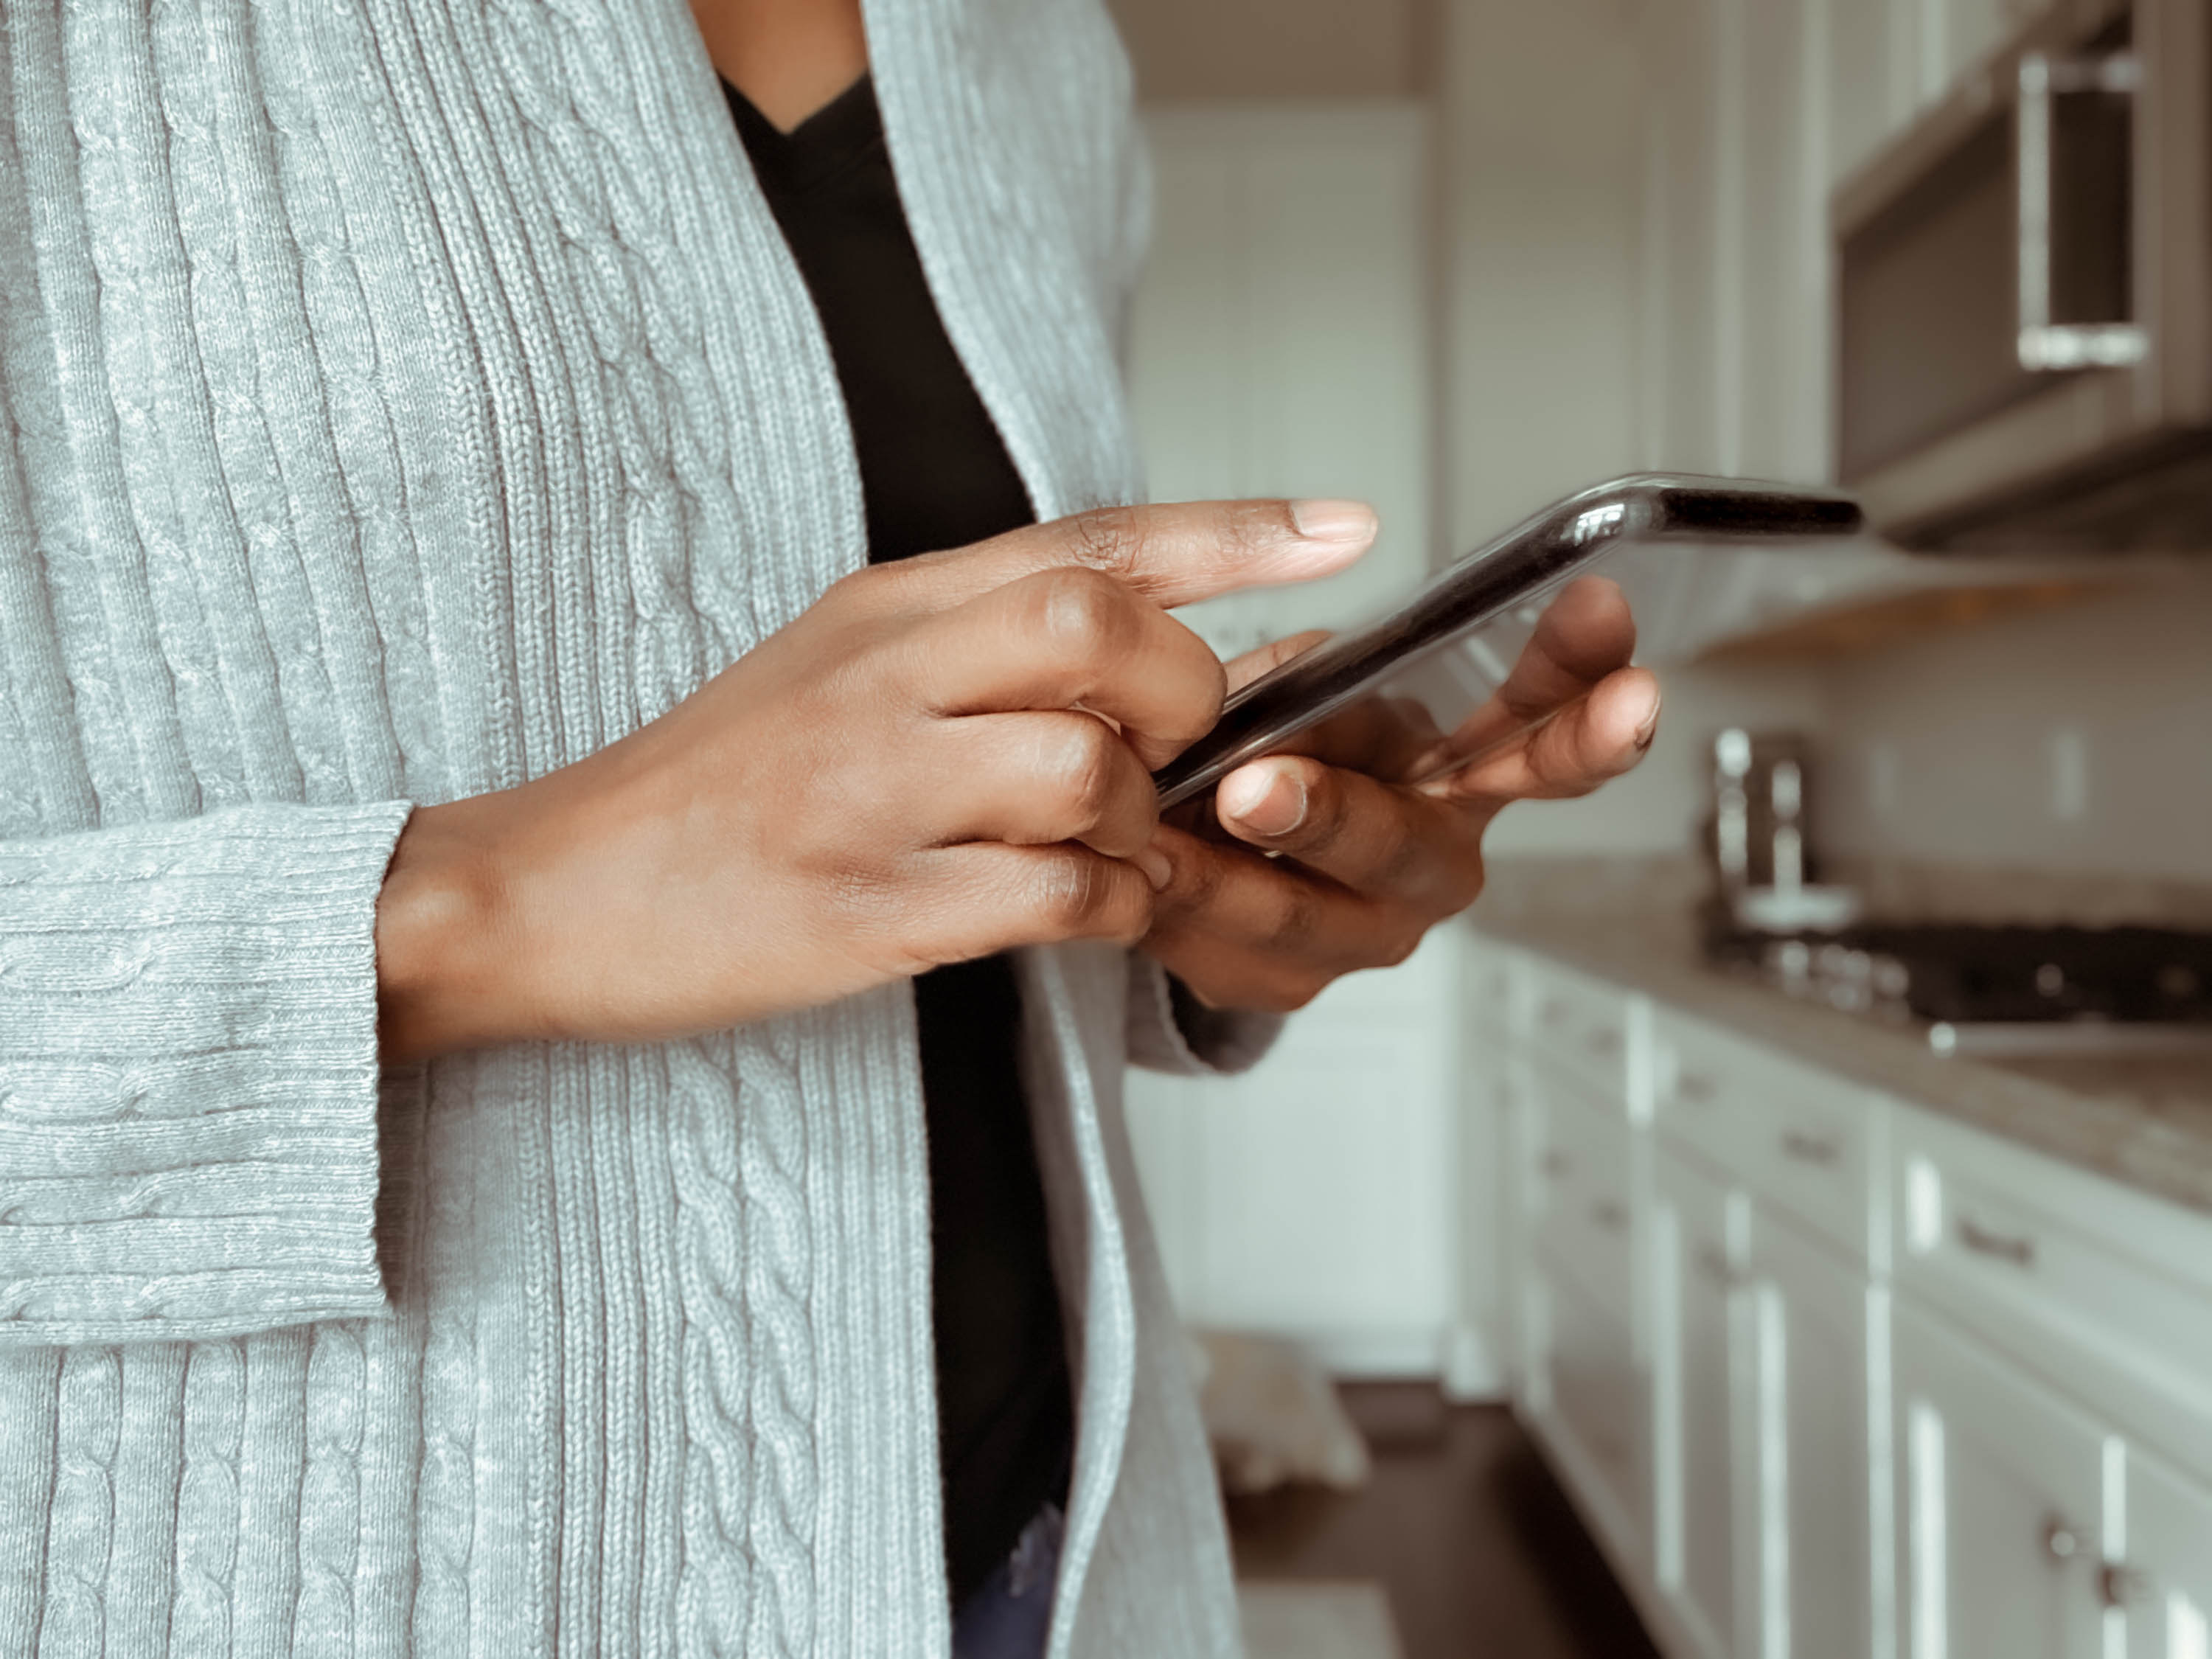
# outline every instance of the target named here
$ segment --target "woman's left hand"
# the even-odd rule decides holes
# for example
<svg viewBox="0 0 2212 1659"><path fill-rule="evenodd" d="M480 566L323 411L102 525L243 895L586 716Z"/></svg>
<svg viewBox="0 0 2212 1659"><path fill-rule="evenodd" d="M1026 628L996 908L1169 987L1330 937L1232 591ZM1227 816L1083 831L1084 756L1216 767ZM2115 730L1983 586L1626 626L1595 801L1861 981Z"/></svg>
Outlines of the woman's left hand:
<svg viewBox="0 0 2212 1659"><path fill-rule="evenodd" d="M1297 754L1273 755L1239 768L1217 787L1211 826L1162 824L1152 844L1174 866L1142 945L1208 1007L1279 1012L1299 1008L1341 974L1404 961L1430 927L1472 904L1483 887L1482 834L1498 811L1515 799L1578 796L1633 767L1650 746L1659 712L1659 686L1649 670L1629 666L1636 635L1626 601L1611 582L1589 577L1567 587L1548 610L1501 691L1453 736L1461 753L1485 750L1484 730L1540 723L1461 769L1424 782L1401 781L1411 755L1434 748L1435 729L1376 700L1306 733ZM1229 665L1232 690L1322 638L1308 635L1255 652Z"/></svg>

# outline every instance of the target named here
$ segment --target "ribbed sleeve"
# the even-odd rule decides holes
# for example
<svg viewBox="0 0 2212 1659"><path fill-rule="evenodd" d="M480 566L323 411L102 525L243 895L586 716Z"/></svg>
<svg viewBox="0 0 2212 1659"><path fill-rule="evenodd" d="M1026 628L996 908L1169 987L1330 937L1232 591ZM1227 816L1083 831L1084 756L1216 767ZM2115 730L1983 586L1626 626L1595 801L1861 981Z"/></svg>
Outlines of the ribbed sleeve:
<svg viewBox="0 0 2212 1659"><path fill-rule="evenodd" d="M1131 952L1127 1023L1128 1059L1139 1067L1172 1074L1234 1073L1251 1068L1272 1046L1285 1024L1282 1016L1247 1012L1207 1010L1186 995L1178 996L1169 975L1154 959L1138 952Z"/></svg>
<svg viewBox="0 0 2212 1659"><path fill-rule="evenodd" d="M380 1183L374 918L376 896L409 805L387 801L356 806L246 806L185 820L0 843L0 1345L200 1338L379 1312L384 1304L374 1230Z"/></svg>

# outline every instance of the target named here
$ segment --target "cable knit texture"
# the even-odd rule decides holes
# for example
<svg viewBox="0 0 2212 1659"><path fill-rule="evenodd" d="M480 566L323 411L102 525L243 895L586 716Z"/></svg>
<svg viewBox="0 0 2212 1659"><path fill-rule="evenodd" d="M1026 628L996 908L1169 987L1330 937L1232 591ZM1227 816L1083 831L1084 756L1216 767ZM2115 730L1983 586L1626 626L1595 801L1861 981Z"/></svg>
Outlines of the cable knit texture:
<svg viewBox="0 0 2212 1659"><path fill-rule="evenodd" d="M376 1053L374 898L411 805L507 787L569 763L665 711L863 561L859 483L825 342L742 155L683 0L12 0L0 14L0 1656L942 1656L947 1648L930 1337L927 1191L911 998L903 987L708 1039L632 1048L532 1045L384 1068ZM1145 207L1122 60L1097 0L869 0L867 20L896 173L945 324L1044 516L1130 496L1135 487L1112 349ZM1221 1655L1237 1645L1218 1515L1118 1115L1124 1053L1194 1067L1158 974L1108 950L1030 953L1025 1060L1080 1376L1079 1448L1054 1655Z"/></svg>

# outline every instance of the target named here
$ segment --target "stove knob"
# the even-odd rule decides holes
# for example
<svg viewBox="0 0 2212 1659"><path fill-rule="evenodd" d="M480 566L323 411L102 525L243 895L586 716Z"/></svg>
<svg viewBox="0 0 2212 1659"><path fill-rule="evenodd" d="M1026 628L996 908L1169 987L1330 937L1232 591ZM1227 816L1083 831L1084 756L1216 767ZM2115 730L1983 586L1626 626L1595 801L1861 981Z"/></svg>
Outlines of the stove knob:
<svg viewBox="0 0 2212 1659"><path fill-rule="evenodd" d="M2034 986L2039 994L2047 999L2055 999L2063 995L2067 988L2066 976L2061 966L2054 963L2045 963L2037 968L2034 976Z"/></svg>

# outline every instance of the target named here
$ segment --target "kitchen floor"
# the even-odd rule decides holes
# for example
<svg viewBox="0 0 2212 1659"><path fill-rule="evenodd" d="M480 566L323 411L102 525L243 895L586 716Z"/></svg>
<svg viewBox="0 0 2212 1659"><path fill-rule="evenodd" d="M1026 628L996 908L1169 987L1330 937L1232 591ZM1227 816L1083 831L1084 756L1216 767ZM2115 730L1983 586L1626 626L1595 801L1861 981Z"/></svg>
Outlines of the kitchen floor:
<svg viewBox="0 0 2212 1659"><path fill-rule="evenodd" d="M1375 1464L1370 1485L1354 1494L1302 1486L1229 1502L1230 1520L1238 1573L1245 1580L1376 1579L1386 1586L1405 1659L1656 1659L1640 1623L1529 1440L1504 1407L1451 1407L1428 1384L1371 1383L1344 1386L1345 1404L1368 1437Z"/></svg>

